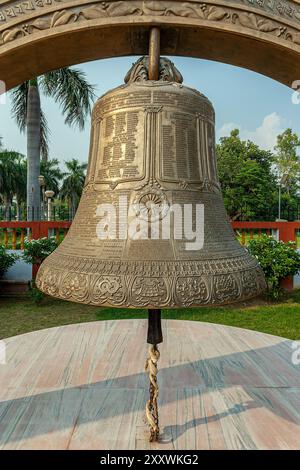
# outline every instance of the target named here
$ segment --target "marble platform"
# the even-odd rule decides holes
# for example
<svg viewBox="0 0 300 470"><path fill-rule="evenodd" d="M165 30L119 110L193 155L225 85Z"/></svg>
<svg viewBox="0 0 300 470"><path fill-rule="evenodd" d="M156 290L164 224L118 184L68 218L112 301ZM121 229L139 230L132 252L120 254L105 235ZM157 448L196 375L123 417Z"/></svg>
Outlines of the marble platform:
<svg viewBox="0 0 300 470"><path fill-rule="evenodd" d="M146 349L146 320L120 320L77 324L30 333L6 339L6 364L0 365L0 449L228 449L300 449L300 366L292 363L293 341L243 329L205 323L171 320L163 321L164 342L160 347L159 376L160 396L159 401L162 442L149 445L148 434L144 418L144 409L148 394L148 379L144 372Z"/></svg>

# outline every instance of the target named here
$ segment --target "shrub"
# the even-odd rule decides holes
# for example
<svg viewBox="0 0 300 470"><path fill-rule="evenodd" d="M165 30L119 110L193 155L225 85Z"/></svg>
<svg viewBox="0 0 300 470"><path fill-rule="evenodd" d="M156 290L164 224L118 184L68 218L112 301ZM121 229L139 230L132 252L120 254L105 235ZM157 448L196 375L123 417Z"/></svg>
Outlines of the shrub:
<svg viewBox="0 0 300 470"><path fill-rule="evenodd" d="M46 258L57 248L58 244L55 237L51 237L47 238L43 238L30 240L26 238L24 242L24 247L23 258L26 262L34 264L40 265L45 258Z"/></svg>
<svg viewBox="0 0 300 470"><path fill-rule="evenodd" d="M32 300L35 304L41 304L44 298L44 294L36 287L35 280L33 280L29 282L28 291L29 289L29 294Z"/></svg>
<svg viewBox="0 0 300 470"><path fill-rule="evenodd" d="M279 298L282 291L280 287L280 282L285 278L297 274L300 270L300 254L295 249L295 243L291 242L286 243L275 240L272 236L262 235L261 237L250 240L247 248L252 255L257 258L264 272L268 288L268 295L275 300Z"/></svg>
<svg viewBox="0 0 300 470"><path fill-rule="evenodd" d="M43 261L46 258L57 248L58 244L55 237L51 237L47 238L46 237L42 238L29 240L27 237L24 242L24 247L23 258L26 262L31 264L40 265ZM36 287L34 279L29 284L29 294L32 300L37 304L41 303L45 295Z"/></svg>
<svg viewBox="0 0 300 470"><path fill-rule="evenodd" d="M0 245L0 277L2 277L9 267L13 265L18 258L19 257L15 254L8 254L4 246Z"/></svg>

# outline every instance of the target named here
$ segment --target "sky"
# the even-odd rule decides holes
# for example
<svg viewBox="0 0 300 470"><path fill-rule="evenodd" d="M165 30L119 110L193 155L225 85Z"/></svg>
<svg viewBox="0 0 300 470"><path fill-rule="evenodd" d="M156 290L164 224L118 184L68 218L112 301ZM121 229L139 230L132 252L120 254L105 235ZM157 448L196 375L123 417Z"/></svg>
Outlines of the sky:
<svg viewBox="0 0 300 470"><path fill-rule="evenodd" d="M191 58L171 57L173 61L184 77L184 84L197 89L206 95L213 103L216 113L216 139L228 135L233 128L239 128L241 137L245 139L251 139L264 149L272 149L276 143L276 136L289 126L300 135L300 104L294 104L292 100L293 90L269 78L248 70L212 61ZM65 160L75 158L83 162L87 161L89 145L90 121L87 121L85 130L81 132L75 128L70 128L65 125L58 105L51 99L42 97L42 107L47 116L51 132L50 153L50 158L57 158L60 162L62 167ZM96 86L96 97L100 96L107 91L123 83L124 76L136 59L135 57L125 57L110 59L100 60L74 66L85 72L88 80ZM11 104L9 92L7 93L4 104L0 104L0 133L5 147L26 154L26 142L24 134L21 134L11 116Z"/></svg>

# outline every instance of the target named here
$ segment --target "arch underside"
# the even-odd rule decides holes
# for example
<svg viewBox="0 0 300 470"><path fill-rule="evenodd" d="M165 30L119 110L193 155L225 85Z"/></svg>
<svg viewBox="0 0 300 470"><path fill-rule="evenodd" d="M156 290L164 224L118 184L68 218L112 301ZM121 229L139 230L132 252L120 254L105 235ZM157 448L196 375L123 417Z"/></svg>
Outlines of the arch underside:
<svg viewBox="0 0 300 470"><path fill-rule="evenodd" d="M47 71L74 64L97 59L129 55L141 55L148 52L148 33L150 25L160 25L162 32L162 54L196 57L219 61L247 68L263 74L289 86L296 80L300 79L300 3L293 1L271 0L211 0L205 3L198 1L111 1L107 2L84 0L26 0L22 2L13 0L0 0L0 80L5 83L6 89L10 89L25 80L39 75Z"/></svg>

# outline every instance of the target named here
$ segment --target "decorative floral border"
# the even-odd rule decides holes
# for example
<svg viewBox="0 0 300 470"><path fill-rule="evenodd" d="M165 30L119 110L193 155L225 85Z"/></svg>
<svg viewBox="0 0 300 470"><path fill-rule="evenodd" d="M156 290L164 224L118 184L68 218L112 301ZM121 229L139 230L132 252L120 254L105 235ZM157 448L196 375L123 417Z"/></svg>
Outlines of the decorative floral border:
<svg viewBox="0 0 300 470"><path fill-rule="evenodd" d="M290 23L293 19L281 17L279 21L274 14L274 19L270 19L271 13L263 11L259 14L253 8L248 11L239 6L225 5L220 5L198 2L183 2L169 1L155 2L134 0L130 2L120 1L91 3L84 6L79 6L75 4L65 4L66 8L49 13L45 7L45 13L36 18L4 30L1 34L0 43L5 44L15 40L41 31L53 29L60 26L103 18L133 16L173 16L198 19L207 22L221 22L244 27L244 28L269 34L294 43L300 46L300 32L297 26L293 27ZM300 16L297 11L295 18L299 21Z"/></svg>
<svg viewBox="0 0 300 470"><path fill-rule="evenodd" d="M36 281L38 288L48 295L67 300L101 306L111 306L118 307L123 306L144 308L153 306L158 307L184 307L206 305L210 304L219 305L235 301L240 301L260 294L266 287L263 273L257 263L251 263L252 267L246 269L232 270L228 272L220 272L216 270L214 274L207 272L200 273L209 262L169 263L150 263L98 262L99 267L102 263L102 269L87 272L86 265L84 271L77 271L75 267L78 263L73 258L73 267L67 270L65 266L58 268L61 257L54 264L48 259L39 269ZM241 264L248 264L244 258L249 258L248 254L240 259ZM109 268L109 264L117 269L109 269L105 272L105 267ZM147 266L146 273L142 268ZM176 272L176 265L180 272ZM167 273L168 269L173 272ZM194 269L198 265L198 269Z"/></svg>
<svg viewBox="0 0 300 470"><path fill-rule="evenodd" d="M212 304L217 305L246 299L257 295L263 291L266 287L263 273L256 260L249 256L246 252L237 257L212 260L186 261L103 261L66 255L55 251L40 267L36 281L38 288L47 294L58 298L95 305L146 307L153 306L160 307L191 306Z"/></svg>

